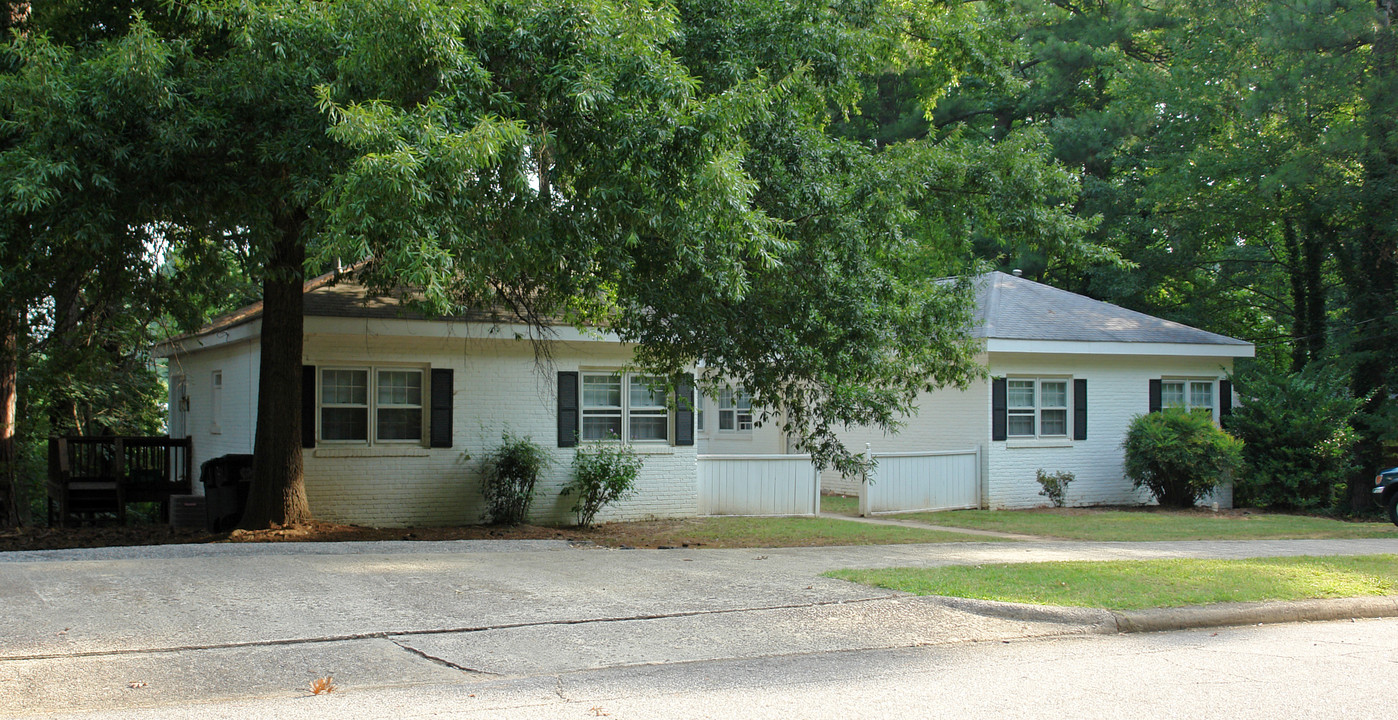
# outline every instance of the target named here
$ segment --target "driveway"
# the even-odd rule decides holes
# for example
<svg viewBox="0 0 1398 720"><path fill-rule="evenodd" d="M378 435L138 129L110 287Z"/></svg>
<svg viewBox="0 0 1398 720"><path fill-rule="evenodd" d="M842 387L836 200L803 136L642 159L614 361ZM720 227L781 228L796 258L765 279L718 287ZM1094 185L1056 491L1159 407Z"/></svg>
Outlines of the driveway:
<svg viewBox="0 0 1398 720"><path fill-rule="evenodd" d="M1398 553L1398 539L1365 540L1132 543L1035 542L732 550L614 550L549 541L494 541L170 546L0 554L0 716L93 708L150 707L232 697L268 697L301 695L311 679L332 675L343 688L472 682L483 678L522 677L595 668L951 643L1084 632L1070 621L989 617L937 602L821 578L819 572L842 567L929 566L963 563L1176 557L1251 557L1269 555Z"/></svg>

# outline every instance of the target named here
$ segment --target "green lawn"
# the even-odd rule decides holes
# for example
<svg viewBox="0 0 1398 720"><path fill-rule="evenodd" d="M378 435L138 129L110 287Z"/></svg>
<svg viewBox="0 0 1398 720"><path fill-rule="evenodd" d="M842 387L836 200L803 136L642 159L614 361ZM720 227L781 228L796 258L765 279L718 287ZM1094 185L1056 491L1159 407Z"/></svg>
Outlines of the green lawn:
<svg viewBox="0 0 1398 720"><path fill-rule="evenodd" d="M1214 539L1357 538L1398 538L1398 528L1391 523L1342 521L1323 518L1275 514L1240 514L1187 511L1146 510L1134 511L1079 509L1040 509L1023 511L981 510L899 514L893 517L939 525L1071 539L1109 541L1201 540Z"/></svg>
<svg viewBox="0 0 1398 720"><path fill-rule="evenodd" d="M701 517L682 520L601 525L590 539L607 545L734 547L779 547L964 542L984 542L995 538L907 527L866 524L831 518L791 517Z"/></svg>
<svg viewBox="0 0 1398 720"><path fill-rule="evenodd" d="M821 498L821 513L828 514L858 515L859 499L856 497L833 495L823 495Z"/></svg>
<svg viewBox="0 0 1398 720"><path fill-rule="evenodd" d="M1029 563L870 570L841 570L829 572L825 576L921 595L939 595L1021 603L1104 608L1122 610L1232 602L1391 595L1398 594L1398 555L1263 558L1240 560L1207 560L1185 559L1138 561Z"/></svg>

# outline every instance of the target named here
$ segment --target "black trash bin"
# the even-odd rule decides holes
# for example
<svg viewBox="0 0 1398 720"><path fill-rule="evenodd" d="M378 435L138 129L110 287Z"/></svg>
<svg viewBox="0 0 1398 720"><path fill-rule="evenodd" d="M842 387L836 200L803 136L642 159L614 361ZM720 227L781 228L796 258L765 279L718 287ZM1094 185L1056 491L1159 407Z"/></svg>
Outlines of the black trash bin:
<svg viewBox="0 0 1398 720"><path fill-rule="evenodd" d="M236 528L245 510L252 478L253 454L229 454L206 461L201 467L201 480L205 491L208 528L210 532L225 532Z"/></svg>

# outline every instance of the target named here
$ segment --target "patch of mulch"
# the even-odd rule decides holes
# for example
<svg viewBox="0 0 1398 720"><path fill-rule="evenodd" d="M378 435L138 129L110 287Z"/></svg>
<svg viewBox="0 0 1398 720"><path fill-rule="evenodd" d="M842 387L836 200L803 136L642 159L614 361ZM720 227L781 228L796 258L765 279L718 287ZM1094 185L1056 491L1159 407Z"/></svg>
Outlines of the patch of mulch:
<svg viewBox="0 0 1398 720"><path fill-rule="evenodd" d="M198 543L400 541L433 541L495 539L517 540L524 539L561 540L630 547L666 547L654 539L667 535L665 531L683 521L654 521L643 523L612 523L589 528L564 528L527 525L393 528L375 528L319 522L257 530L235 530L230 533L211 533L197 529L177 529L164 525L104 526L69 528L25 527L0 531L0 551L14 551Z"/></svg>
<svg viewBox="0 0 1398 720"><path fill-rule="evenodd" d="M75 528L56 528L24 526L20 528L0 530L0 551L64 549L116 546L137 546L184 543L203 543L225 540L227 536L210 534L201 530L189 529L174 529L168 526L106 526Z"/></svg>

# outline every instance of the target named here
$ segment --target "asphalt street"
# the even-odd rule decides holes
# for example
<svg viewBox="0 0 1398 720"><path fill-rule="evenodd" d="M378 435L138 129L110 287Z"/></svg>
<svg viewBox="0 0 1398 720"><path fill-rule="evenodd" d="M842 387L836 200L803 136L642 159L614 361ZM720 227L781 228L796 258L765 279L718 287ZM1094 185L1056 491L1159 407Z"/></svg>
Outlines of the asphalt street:
<svg viewBox="0 0 1398 720"><path fill-rule="evenodd" d="M1006 616L821 578L819 572L842 567L929 566L956 563L1169 557L1251 557L1269 555L1398 553L1398 540L1127 543L1035 542L748 550L612 550L546 542L377 543L321 545L213 545L0 554L0 716L95 712L109 715L234 707L240 703L285 703L287 713L305 703L312 680L334 676L336 703L395 695L466 694L475 686L533 688L566 677L650 678L661 668L744 667L764 669L803 658L833 658L934 648L954 649L1036 638L1072 637L1091 644L1084 634L1108 631L1096 616Z"/></svg>

